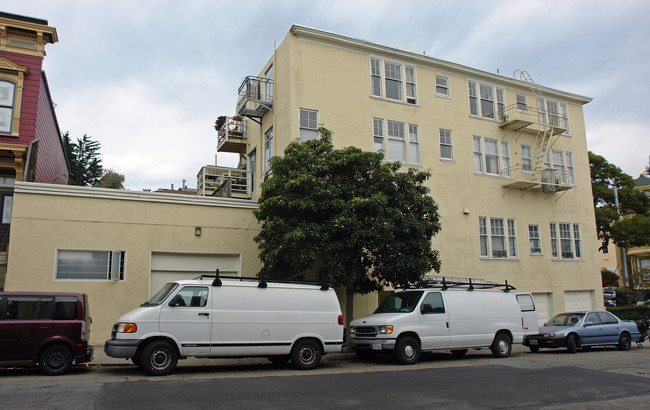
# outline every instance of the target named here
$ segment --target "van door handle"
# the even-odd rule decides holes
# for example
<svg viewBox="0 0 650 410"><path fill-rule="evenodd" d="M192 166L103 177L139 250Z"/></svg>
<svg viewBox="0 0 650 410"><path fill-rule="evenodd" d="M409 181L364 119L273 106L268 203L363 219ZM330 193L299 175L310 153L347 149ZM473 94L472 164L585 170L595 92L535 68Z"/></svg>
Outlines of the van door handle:
<svg viewBox="0 0 650 410"><path fill-rule="evenodd" d="M449 322L446 322L446 326L448 330L449 328Z"/></svg>
<svg viewBox="0 0 650 410"><path fill-rule="evenodd" d="M198 313L199 316L209 316L209 313Z"/></svg>

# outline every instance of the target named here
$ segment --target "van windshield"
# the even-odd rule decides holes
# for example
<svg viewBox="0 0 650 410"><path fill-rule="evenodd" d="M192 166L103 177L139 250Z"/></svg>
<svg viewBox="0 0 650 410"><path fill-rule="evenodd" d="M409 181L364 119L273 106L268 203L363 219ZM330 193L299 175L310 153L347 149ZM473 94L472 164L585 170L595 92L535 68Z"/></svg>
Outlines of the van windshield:
<svg viewBox="0 0 650 410"><path fill-rule="evenodd" d="M383 302L379 306L374 313L397 313L395 312L405 313L412 312L418 304L424 291L410 291L408 292L403 292L395 293Z"/></svg>
<svg viewBox="0 0 650 410"><path fill-rule="evenodd" d="M140 306L152 306L161 304L167 297L178 285L175 283L167 283L148 301Z"/></svg>

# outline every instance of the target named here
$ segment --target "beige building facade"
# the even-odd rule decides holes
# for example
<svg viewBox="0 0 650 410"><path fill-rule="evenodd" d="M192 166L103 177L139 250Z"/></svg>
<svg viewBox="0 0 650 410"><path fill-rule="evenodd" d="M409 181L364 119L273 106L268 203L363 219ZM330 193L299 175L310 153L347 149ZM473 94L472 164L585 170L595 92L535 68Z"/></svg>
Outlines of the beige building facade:
<svg viewBox="0 0 650 410"><path fill-rule="evenodd" d="M542 320L564 310L603 307L599 259L589 171L583 107L591 98L536 85L526 71L518 71L514 79L437 59L307 27L293 26L258 74L246 78L241 85L235 116L219 118L218 153L239 153L241 173L248 181L241 193L258 199L262 182L269 176L269 157L280 155L291 140L316 138L319 123L332 131L335 147L355 146L367 151L383 151L388 161L401 161L405 167L430 170L433 175L427 183L439 207L443 231L432 241L442 260L442 276L481 278L511 283L519 289L534 292ZM376 299L362 302L368 307L355 310L355 317L376 306Z"/></svg>
<svg viewBox="0 0 650 410"><path fill-rule="evenodd" d="M15 187L8 271L5 287L6 291L74 291L88 294L92 319L91 344L100 344L109 338L112 326L119 316L139 306L170 279L194 278L202 274L214 274L217 268L223 274L252 276L260 269L253 237L260 231L252 210L257 207L255 201L80 187L17 182Z"/></svg>

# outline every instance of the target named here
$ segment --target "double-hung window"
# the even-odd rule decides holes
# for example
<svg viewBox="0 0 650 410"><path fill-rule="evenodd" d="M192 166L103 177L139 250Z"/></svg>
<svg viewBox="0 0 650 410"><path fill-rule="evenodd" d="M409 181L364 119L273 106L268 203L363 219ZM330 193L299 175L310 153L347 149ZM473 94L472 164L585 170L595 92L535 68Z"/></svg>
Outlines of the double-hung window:
<svg viewBox="0 0 650 410"><path fill-rule="evenodd" d="M264 170L266 173L270 168L270 160L274 154L273 130L273 126L264 133Z"/></svg>
<svg viewBox="0 0 650 410"><path fill-rule="evenodd" d="M55 279L92 280L124 280L125 251L113 250L114 251L86 250L69 250L59 249L57 252L56 270Z"/></svg>
<svg viewBox="0 0 650 410"><path fill-rule="evenodd" d="M0 81L0 133L6 134L10 134L12 130L13 111L14 107L15 84L8 81Z"/></svg>
<svg viewBox="0 0 650 410"><path fill-rule="evenodd" d="M578 223L560 222L550 222L550 233L552 249L552 257L555 259L569 260L582 259L582 248L581 241L580 226Z"/></svg>
<svg viewBox="0 0 650 410"><path fill-rule="evenodd" d="M453 153L453 148L452 131L447 129L439 129L440 145L440 158L447 160L454 160Z"/></svg>
<svg viewBox="0 0 650 410"><path fill-rule="evenodd" d="M468 83L468 87L470 106L470 114L474 116L478 116L491 119L499 119L496 114L505 112L505 92L503 88L495 87L488 84L478 83L478 95L477 92L477 82L469 80Z"/></svg>
<svg viewBox="0 0 650 410"><path fill-rule="evenodd" d="M318 110L307 109L301 108L299 112L299 140L302 142L315 139L318 137Z"/></svg>
<svg viewBox="0 0 650 410"><path fill-rule="evenodd" d="M383 60L379 58L371 57L370 62L371 95L391 100L400 101L412 104L417 104L416 70L415 67L390 61Z"/></svg>
<svg viewBox="0 0 650 410"><path fill-rule="evenodd" d="M480 256L485 258L500 259L517 258L517 248L516 225L515 219L479 216L479 230Z"/></svg>
<svg viewBox="0 0 650 410"><path fill-rule="evenodd" d="M552 150L546 152L544 164L544 167L548 175L553 175L548 177L546 182L564 185L575 185L575 169L574 171L572 152L559 150Z"/></svg>
<svg viewBox="0 0 650 410"><path fill-rule="evenodd" d="M403 122L391 120L385 120L381 118L373 118L373 148L375 152L385 152L385 156L388 161L398 161L410 164L420 164L419 126L416 124L407 124Z"/></svg>
<svg viewBox="0 0 650 410"><path fill-rule="evenodd" d="M436 85L436 95L439 96L449 97L450 96L449 89L449 81L447 77L437 76L435 77Z"/></svg>
<svg viewBox="0 0 650 410"><path fill-rule="evenodd" d="M530 145L522 144L521 147L522 170L528 172L532 171L533 166L531 165L533 164L532 159L532 146Z"/></svg>
<svg viewBox="0 0 650 410"><path fill-rule="evenodd" d="M543 125L550 126L564 129L565 131L561 135L569 135L570 133L569 129L568 108L568 104L552 100L546 100L539 98L537 99L540 121Z"/></svg>
<svg viewBox="0 0 650 410"><path fill-rule="evenodd" d="M475 173L484 173L488 175L497 175L510 176L510 153L509 142L505 141L498 142L498 140L489 138L483 138L479 136L473 136L474 166Z"/></svg>
<svg viewBox="0 0 650 410"><path fill-rule="evenodd" d="M529 224L528 227L530 255L541 255L542 253L540 234L539 225L535 224Z"/></svg>
<svg viewBox="0 0 650 410"><path fill-rule="evenodd" d="M517 110L522 111L527 111L528 109L527 96L524 94L516 94L516 102Z"/></svg>

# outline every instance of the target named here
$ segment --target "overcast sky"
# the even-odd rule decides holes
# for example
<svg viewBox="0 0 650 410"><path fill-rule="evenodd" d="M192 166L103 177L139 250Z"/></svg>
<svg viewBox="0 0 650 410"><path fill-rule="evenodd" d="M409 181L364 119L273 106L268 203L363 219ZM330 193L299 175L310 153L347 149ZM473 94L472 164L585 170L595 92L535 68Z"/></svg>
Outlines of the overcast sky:
<svg viewBox="0 0 650 410"><path fill-rule="evenodd" d="M46 46L47 55L44 64L62 133L68 130L73 140L87 134L101 143L103 166L125 175L127 189L179 188L184 178L189 187L196 187L196 176L203 165L215 164L216 134L213 125L218 115L234 115L238 87L245 75L257 75L274 50L274 40L279 44L294 23L409 51L509 76L517 69L526 69L538 84L593 98L584 108L589 148L634 177L648 164L650 152L650 31L650 0L634 0L446 1L365 1L343 0L312 1L104 0L23 0L4 4L1 11L44 19L57 30L60 42Z"/></svg>

